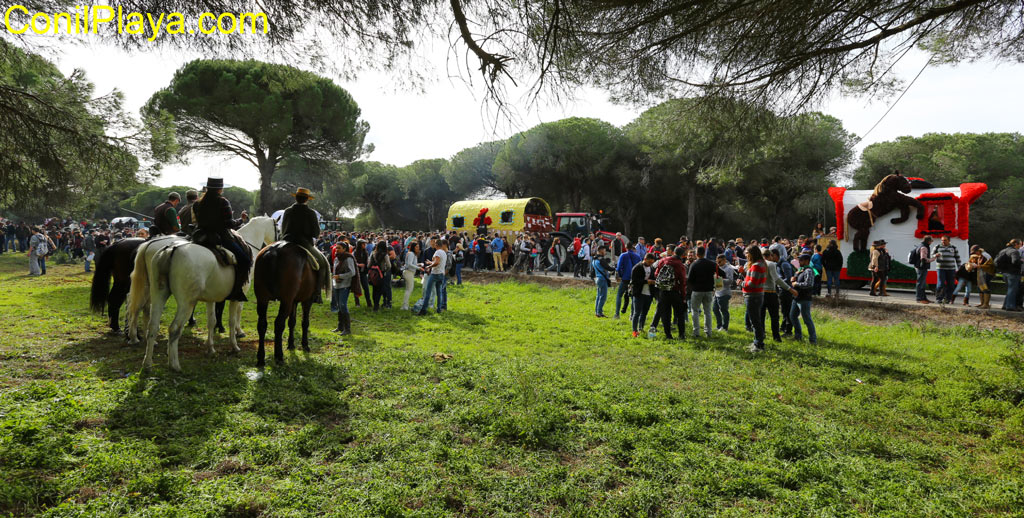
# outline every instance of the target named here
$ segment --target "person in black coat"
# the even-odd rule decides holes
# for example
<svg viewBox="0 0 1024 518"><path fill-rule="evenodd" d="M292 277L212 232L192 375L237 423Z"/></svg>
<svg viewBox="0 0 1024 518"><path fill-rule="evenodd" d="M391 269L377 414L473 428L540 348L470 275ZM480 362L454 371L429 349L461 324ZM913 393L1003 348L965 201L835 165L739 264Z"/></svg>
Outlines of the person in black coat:
<svg viewBox="0 0 1024 518"><path fill-rule="evenodd" d="M230 231L241 227L241 219L234 219L231 204L221 193L225 185L222 178L208 178L206 186L206 192L195 204L193 210L197 229L193 237L194 242L212 249L220 245L232 252L236 259L234 288L226 300L248 301L242 289L247 279L252 260L247 248L242 246L233 238Z"/></svg>
<svg viewBox="0 0 1024 518"><path fill-rule="evenodd" d="M644 327L648 313L656 291L654 286L655 272L653 265L658 256L652 253L647 253L642 261L634 266L630 275L630 284L634 301L632 317L632 336L637 338Z"/></svg>

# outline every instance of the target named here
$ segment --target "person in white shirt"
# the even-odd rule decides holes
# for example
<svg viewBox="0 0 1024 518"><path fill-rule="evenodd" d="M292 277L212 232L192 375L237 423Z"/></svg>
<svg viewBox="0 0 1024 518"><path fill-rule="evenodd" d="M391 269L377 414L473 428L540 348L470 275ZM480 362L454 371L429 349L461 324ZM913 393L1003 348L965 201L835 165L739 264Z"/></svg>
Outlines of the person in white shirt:
<svg viewBox="0 0 1024 518"><path fill-rule="evenodd" d="M405 253L404 263L402 269L402 275L404 280L405 286L402 308L404 310L409 310L409 300L415 285L415 274L420 268L418 262L418 257L420 253L420 247L419 242L413 241L409 245Z"/></svg>
<svg viewBox="0 0 1024 518"><path fill-rule="evenodd" d="M426 315L431 301L432 296L436 298L436 309L437 313L442 313L442 287L445 280L445 274L448 257L447 251L448 247L448 240L436 237L433 241L435 250L431 262L424 266L424 270L429 273L423 287L423 305L418 315L422 316Z"/></svg>

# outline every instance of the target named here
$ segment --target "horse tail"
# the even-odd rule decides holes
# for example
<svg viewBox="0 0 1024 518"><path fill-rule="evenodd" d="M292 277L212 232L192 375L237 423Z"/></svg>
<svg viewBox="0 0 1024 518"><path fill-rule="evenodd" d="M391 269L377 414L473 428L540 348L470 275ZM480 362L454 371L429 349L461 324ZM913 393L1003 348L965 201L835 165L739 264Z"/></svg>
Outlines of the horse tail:
<svg viewBox="0 0 1024 518"><path fill-rule="evenodd" d="M128 313L129 319L134 319L148 301L149 295L149 283L147 261L147 256L148 248L152 241L142 244L137 250L133 270L131 274L131 286L129 291L128 306Z"/></svg>
<svg viewBox="0 0 1024 518"><path fill-rule="evenodd" d="M174 253L178 247L172 246L159 251L154 258L154 270L153 274L158 276L158 287L163 288L169 285L171 265Z"/></svg>
<svg viewBox="0 0 1024 518"><path fill-rule="evenodd" d="M845 212L843 221L844 237L844 241L849 242L851 238L850 235L851 234L849 224L848 222L849 218L849 214L850 210Z"/></svg>
<svg viewBox="0 0 1024 518"><path fill-rule="evenodd" d="M278 276L274 275L277 270L277 263L279 255L279 249L275 247L266 247L258 253L254 260L253 269L254 276L253 279L254 284L258 281L263 288L270 294L270 300L279 299Z"/></svg>
<svg viewBox="0 0 1024 518"><path fill-rule="evenodd" d="M110 293L110 283L113 273L115 262L115 251L113 247L105 249L96 262L95 271L91 284L90 303L91 310L102 314Z"/></svg>

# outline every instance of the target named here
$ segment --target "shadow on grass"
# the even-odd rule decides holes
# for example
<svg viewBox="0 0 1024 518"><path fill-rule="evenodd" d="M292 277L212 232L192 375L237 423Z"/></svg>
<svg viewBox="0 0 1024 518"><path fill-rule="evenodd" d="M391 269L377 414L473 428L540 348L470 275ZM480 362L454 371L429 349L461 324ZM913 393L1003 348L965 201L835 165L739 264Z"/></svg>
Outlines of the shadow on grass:
<svg viewBox="0 0 1024 518"><path fill-rule="evenodd" d="M184 373L172 373L163 369L156 369L139 375L136 381L127 388L114 409L109 412L106 419L112 441L123 440L149 441L159 451L161 462L165 465L188 464L196 453L203 448L211 435L224 426L231 409L242 400L248 381L235 362L212 361L187 365Z"/></svg>
<svg viewBox="0 0 1024 518"><path fill-rule="evenodd" d="M901 356L880 353L872 349L863 349L853 345L832 340L820 341L816 346L805 342L786 341L781 344L773 341L766 341L767 353L755 355L748 352L745 345L739 347L734 336L697 341L690 340L691 345L728 354L735 357L747 360L758 360L762 358L774 358L804 367L826 366L839 368L851 372L874 375L902 382L925 378L922 374L909 371L892 364L891 358ZM852 353L863 358L838 357L834 355L825 355L824 351ZM872 361L875 356L882 357L880 362Z"/></svg>
<svg viewBox="0 0 1024 518"><path fill-rule="evenodd" d="M253 383L249 411L266 419L291 424L302 424L313 421L329 427L340 427L347 429L350 416L348 401L353 387L347 372L340 366L316 360L314 354L297 351L286 351L284 364L269 366Z"/></svg>

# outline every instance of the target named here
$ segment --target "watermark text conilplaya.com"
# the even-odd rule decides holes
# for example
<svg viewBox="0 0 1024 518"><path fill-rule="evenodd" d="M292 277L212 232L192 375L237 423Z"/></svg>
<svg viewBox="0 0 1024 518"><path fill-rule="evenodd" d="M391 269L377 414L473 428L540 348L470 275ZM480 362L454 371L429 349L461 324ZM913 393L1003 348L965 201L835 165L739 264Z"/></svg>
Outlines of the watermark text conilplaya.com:
<svg viewBox="0 0 1024 518"><path fill-rule="evenodd" d="M24 5L14 4L4 11L4 29L12 34L62 35L98 34L102 31L116 30L118 34L144 35L151 42L164 35L189 34L211 35L216 34L267 34L270 24L266 14L259 12L232 13L228 12L218 13L206 12L191 20L180 12L160 13L127 12L121 6L95 5L74 6L74 10L59 12L32 11Z"/></svg>

